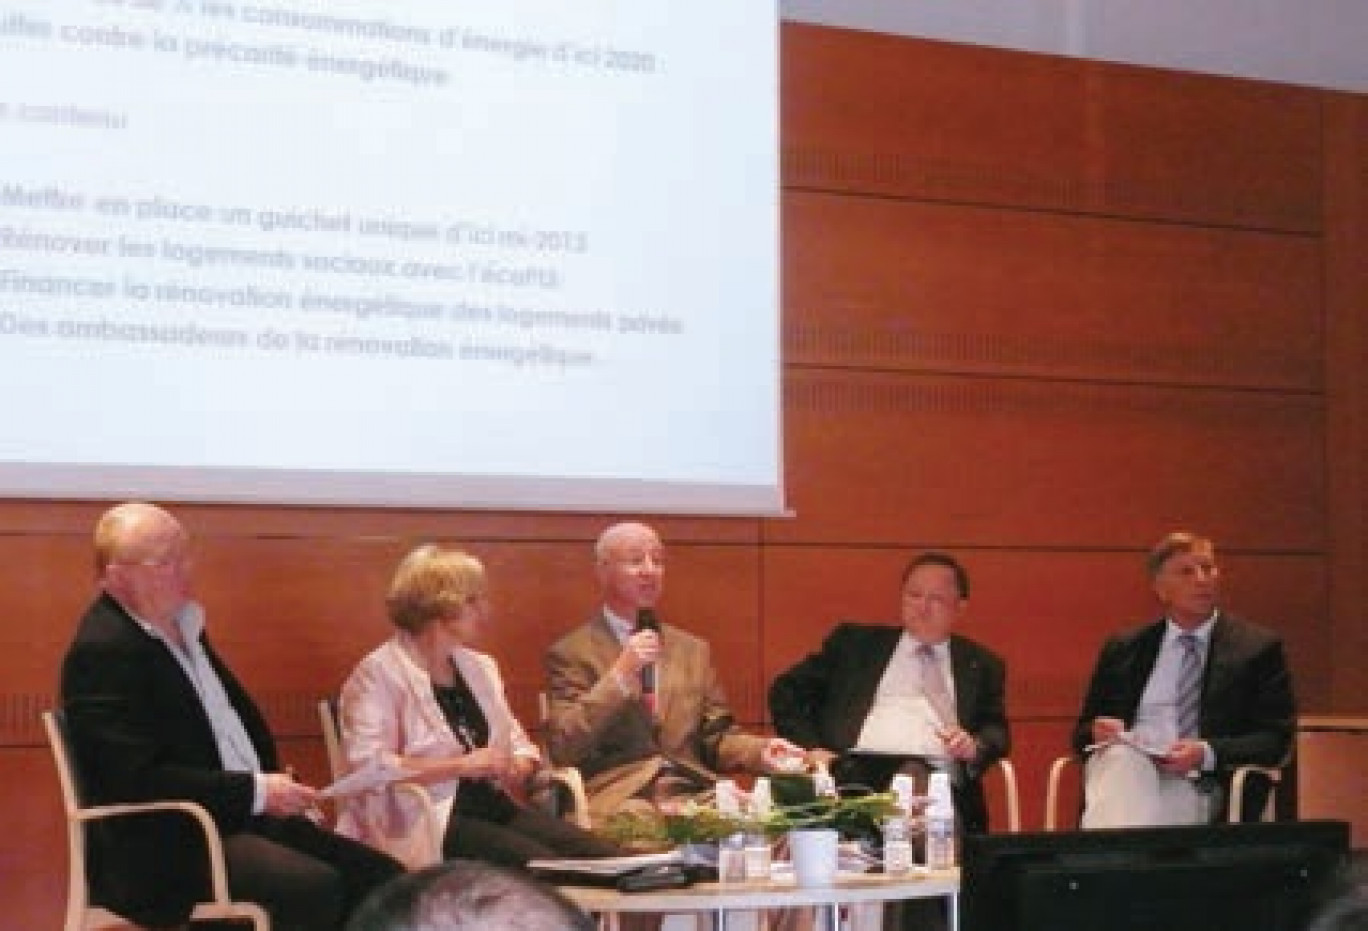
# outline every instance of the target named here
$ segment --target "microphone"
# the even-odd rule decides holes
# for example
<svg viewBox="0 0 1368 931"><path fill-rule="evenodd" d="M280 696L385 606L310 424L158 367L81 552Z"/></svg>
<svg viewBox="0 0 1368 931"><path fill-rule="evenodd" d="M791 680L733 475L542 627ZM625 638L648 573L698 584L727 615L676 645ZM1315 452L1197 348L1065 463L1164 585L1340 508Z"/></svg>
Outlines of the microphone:
<svg viewBox="0 0 1368 931"><path fill-rule="evenodd" d="M654 718L657 708L656 669L655 664L651 663L643 667L640 671L641 693L643 702ZM637 610L634 632L649 631L660 632L660 625L652 608L644 607Z"/></svg>

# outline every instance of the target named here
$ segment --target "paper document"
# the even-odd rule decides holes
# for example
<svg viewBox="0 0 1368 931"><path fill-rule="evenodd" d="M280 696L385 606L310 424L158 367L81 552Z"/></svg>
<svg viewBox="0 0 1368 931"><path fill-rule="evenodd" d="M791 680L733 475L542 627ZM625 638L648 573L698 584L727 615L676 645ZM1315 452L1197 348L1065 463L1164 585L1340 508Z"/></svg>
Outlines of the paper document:
<svg viewBox="0 0 1368 931"><path fill-rule="evenodd" d="M415 772L393 764L373 760L367 764L320 790L319 795L324 798L337 798L356 794L385 786L416 774Z"/></svg>
<svg viewBox="0 0 1368 931"><path fill-rule="evenodd" d="M1152 758L1161 759L1168 757L1168 748L1154 746L1145 742L1133 732L1127 731L1117 734L1112 740L1091 744L1083 749L1088 753L1116 744L1128 746Z"/></svg>
<svg viewBox="0 0 1368 931"><path fill-rule="evenodd" d="M551 858L531 860L527 865L530 870L559 873L577 873L602 876L617 876L645 867L683 863L682 855L678 849L664 852L601 858Z"/></svg>

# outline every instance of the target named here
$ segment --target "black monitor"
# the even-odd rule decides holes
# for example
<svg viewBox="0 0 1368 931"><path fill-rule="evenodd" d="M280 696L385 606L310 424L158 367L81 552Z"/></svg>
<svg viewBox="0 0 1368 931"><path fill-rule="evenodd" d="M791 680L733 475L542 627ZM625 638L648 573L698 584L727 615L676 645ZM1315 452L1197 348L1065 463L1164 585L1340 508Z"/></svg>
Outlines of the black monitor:
<svg viewBox="0 0 1368 931"><path fill-rule="evenodd" d="M1325 886L1348 862L1350 827L1343 821L1290 822L966 836L962 844L961 931L1303 931Z"/></svg>

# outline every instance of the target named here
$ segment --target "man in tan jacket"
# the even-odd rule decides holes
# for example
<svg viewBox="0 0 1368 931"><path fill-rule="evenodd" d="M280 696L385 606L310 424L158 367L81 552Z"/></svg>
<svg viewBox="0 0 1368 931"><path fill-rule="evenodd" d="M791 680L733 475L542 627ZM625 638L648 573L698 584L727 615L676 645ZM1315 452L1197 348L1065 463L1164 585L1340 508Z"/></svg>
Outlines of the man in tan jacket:
<svg viewBox="0 0 1368 931"><path fill-rule="evenodd" d="M788 759L802 760L805 751L786 740L747 734L737 725L713 665L708 642L673 625L655 622L654 610L663 590L664 554L659 536L647 525L629 522L612 525L599 538L595 551L603 604L596 616L555 642L546 656L550 700L548 744L556 764L577 766L586 780L591 816L596 824L623 808L648 807L707 791L720 773L735 771L761 772L779 768Z"/></svg>

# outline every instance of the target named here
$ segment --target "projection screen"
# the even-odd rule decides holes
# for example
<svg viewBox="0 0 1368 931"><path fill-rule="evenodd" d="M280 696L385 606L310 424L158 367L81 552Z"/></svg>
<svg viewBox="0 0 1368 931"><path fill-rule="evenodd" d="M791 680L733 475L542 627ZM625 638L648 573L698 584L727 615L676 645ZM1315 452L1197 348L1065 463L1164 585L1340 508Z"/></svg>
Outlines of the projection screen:
<svg viewBox="0 0 1368 931"><path fill-rule="evenodd" d="M774 0L502 0L498 2L125 0L0 0L0 388L6 403L0 442L0 496L115 498L340 505L771 514L783 511L779 381L777 9Z"/></svg>

